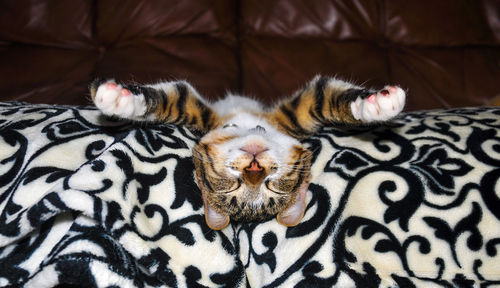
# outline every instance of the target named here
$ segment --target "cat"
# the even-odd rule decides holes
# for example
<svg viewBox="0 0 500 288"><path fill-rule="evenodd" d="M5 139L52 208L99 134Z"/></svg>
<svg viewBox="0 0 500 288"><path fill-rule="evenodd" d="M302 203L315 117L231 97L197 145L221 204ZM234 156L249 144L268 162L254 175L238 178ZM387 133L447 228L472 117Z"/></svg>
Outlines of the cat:
<svg viewBox="0 0 500 288"><path fill-rule="evenodd" d="M221 100L211 103L200 96L190 84L184 81L165 82L149 85L119 84L113 80L96 80L90 86L92 101L103 114L136 121L145 121L178 124L199 132L203 135L193 149L196 182L201 191L206 223L212 230L219 230L226 227L232 219L236 221L259 221L275 216L278 222L286 226L295 226L302 220L306 206L306 194L311 177L310 169L312 152L299 141L310 136L326 125L358 125L389 120L401 112L405 103L406 93L398 86L387 86L380 90L371 90L334 78L317 76L304 87L289 98L268 107L252 99L230 94Z"/></svg>

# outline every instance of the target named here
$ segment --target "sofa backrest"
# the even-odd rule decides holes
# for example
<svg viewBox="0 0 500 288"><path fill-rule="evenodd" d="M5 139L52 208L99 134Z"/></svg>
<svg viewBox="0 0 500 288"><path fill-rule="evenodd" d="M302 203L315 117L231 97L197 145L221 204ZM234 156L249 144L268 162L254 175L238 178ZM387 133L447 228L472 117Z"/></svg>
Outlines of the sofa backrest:
<svg viewBox="0 0 500 288"><path fill-rule="evenodd" d="M370 86L378 87L394 82L409 90L408 110L483 105L500 95L500 2L493 0L476 1L434 0L410 1L384 0L357 1L283 0L264 1L244 0L188 0L108 1L68 0L22 0L18 1L0 1L0 101L15 100L39 103L89 104L87 86L92 79L99 77L146 83L162 80L187 79L203 94L215 100L227 91L246 94L270 103L298 89L316 74L332 75Z"/></svg>

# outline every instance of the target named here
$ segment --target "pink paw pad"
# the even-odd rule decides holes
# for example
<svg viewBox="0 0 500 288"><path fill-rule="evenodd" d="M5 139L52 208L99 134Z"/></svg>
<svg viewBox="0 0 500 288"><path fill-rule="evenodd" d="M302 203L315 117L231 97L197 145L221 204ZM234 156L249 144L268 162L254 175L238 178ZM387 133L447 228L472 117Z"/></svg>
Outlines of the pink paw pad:
<svg viewBox="0 0 500 288"><path fill-rule="evenodd" d="M117 88L117 84L113 83L107 83L106 86L107 89L115 89Z"/></svg>
<svg viewBox="0 0 500 288"><path fill-rule="evenodd" d="M375 103L376 101L376 96L373 94L371 95L367 98L367 101L370 103Z"/></svg>
<svg viewBox="0 0 500 288"><path fill-rule="evenodd" d="M123 96L127 96L131 94L131 92L129 90L125 89L121 89L120 94Z"/></svg>

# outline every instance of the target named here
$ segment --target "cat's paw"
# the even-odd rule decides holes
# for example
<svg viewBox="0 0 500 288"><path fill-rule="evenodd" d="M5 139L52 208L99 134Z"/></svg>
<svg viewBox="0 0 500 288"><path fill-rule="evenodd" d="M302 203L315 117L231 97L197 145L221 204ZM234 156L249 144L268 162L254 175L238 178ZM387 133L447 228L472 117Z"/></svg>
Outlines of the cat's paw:
<svg viewBox="0 0 500 288"><path fill-rule="evenodd" d="M363 122L372 122L389 120L398 114L404 109L406 94L400 87L394 86L386 86L381 90L363 99L359 97L351 103L351 110L354 118Z"/></svg>
<svg viewBox="0 0 500 288"><path fill-rule="evenodd" d="M130 90L124 88L113 81L109 81L100 85L97 90L94 99L94 103L98 109L102 111L104 114L112 116L117 116L121 118L129 118L140 117L144 115L147 109L147 104L146 106L144 95L133 95Z"/></svg>

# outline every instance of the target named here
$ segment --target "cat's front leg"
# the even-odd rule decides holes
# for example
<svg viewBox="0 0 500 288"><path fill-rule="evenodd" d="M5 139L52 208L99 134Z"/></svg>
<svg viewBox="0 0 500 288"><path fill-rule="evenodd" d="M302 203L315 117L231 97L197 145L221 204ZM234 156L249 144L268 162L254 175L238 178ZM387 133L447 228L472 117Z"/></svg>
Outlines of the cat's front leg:
<svg viewBox="0 0 500 288"><path fill-rule="evenodd" d="M150 121L183 125L195 130L206 132L220 124L220 118L190 84L184 81L163 82L150 85L118 84L112 80L104 82L97 80L91 84L90 89L93 102L104 114L121 118L137 121Z"/></svg>
<svg viewBox="0 0 500 288"><path fill-rule="evenodd" d="M400 87L394 86L387 86L375 93L369 94L368 96L362 95L358 96L355 100L351 102L350 106L352 114L355 119L366 123L389 120L399 114L404 109L406 94Z"/></svg>
<svg viewBox="0 0 500 288"><path fill-rule="evenodd" d="M401 88L394 86L387 86L379 91L364 88L338 79L318 76L313 79L305 88L299 91L291 98L282 102L267 116L270 121L283 132L297 138L307 137L326 125L345 124L350 126L366 123L386 121L392 118L402 111L405 103L405 93Z"/></svg>
<svg viewBox="0 0 500 288"><path fill-rule="evenodd" d="M121 85L112 80L110 80L98 85L94 85L97 87L91 87L92 99L97 108L102 111L105 115L114 116L121 118L128 119L137 120L143 117L147 111L147 107L144 94L136 95Z"/></svg>

